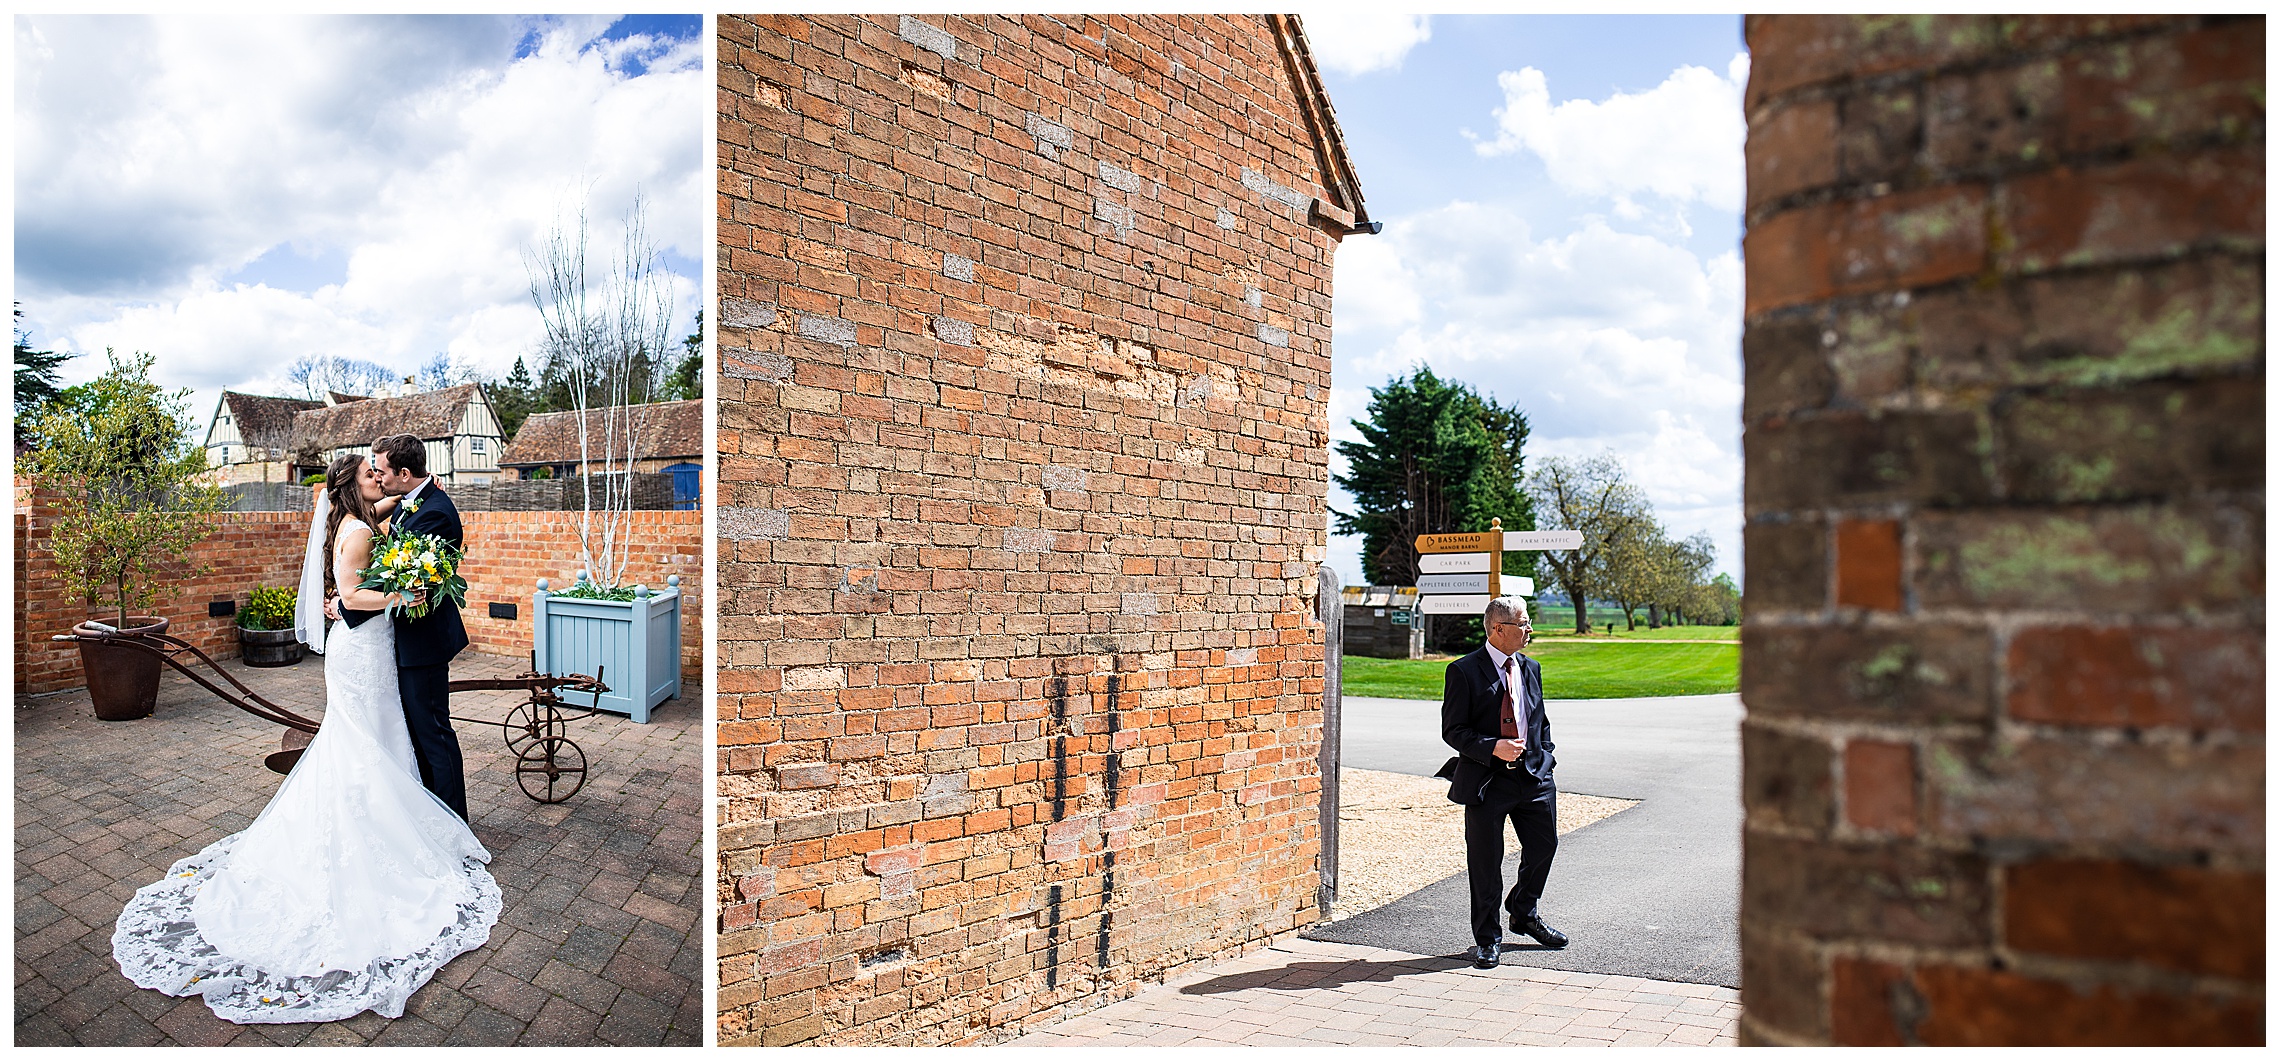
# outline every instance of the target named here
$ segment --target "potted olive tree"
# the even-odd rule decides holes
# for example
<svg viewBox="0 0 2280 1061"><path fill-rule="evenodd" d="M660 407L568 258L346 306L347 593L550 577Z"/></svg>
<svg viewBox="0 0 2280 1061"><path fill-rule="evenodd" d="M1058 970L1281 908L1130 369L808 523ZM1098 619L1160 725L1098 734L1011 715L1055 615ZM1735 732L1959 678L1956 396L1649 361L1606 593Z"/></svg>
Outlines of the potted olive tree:
<svg viewBox="0 0 2280 1061"><path fill-rule="evenodd" d="M297 591L289 587L264 586L258 586L251 591L248 604L238 612L238 631L243 662L248 666L265 667L291 666L301 662L305 647L294 628Z"/></svg>
<svg viewBox="0 0 2280 1061"><path fill-rule="evenodd" d="M190 549L209 534L212 515L224 508L225 492L207 480L204 449L192 445L181 417L188 390L166 391L148 379L153 357L142 352L124 360L108 349L109 368L93 382L67 392L68 400L50 403L37 418L32 447L17 465L46 496L53 516L48 541L62 575L101 613L74 627L77 634L160 633L168 628L167 618L133 613L157 600L161 577L200 573L185 563ZM154 710L161 662L147 652L94 640L78 642L90 695L99 720L146 718Z"/></svg>

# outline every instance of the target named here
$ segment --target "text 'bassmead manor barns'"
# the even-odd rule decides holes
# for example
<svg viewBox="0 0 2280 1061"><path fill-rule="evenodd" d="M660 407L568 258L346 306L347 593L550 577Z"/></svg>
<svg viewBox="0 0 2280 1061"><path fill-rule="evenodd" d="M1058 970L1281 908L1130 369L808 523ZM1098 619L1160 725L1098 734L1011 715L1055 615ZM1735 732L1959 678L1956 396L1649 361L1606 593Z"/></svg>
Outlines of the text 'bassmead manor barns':
<svg viewBox="0 0 2280 1061"><path fill-rule="evenodd" d="M1325 542L1332 252L1346 234L1372 227L1298 22L1282 17L766 17L720 18L720 901L721 1042L923 1044L998 1040L1058 1008L1123 995L1185 963L1228 956L1317 918L1324 628L1314 616Z"/></svg>

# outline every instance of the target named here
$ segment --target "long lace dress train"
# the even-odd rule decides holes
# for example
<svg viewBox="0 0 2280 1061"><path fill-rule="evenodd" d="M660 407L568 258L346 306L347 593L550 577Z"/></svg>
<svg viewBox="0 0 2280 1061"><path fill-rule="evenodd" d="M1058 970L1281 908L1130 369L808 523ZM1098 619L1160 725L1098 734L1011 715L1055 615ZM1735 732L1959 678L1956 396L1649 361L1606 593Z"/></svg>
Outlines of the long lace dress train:
<svg viewBox="0 0 2280 1061"><path fill-rule="evenodd" d="M336 622L325 643L326 712L318 734L254 824L174 864L165 879L139 890L122 911L113 936L114 957L131 982L172 995L200 994L216 1016L237 1023L298 1023L343 1019L369 1009L391 1018L400 1016L409 997L453 957L484 944L501 910L501 892L484 865L491 856L463 822L420 784L398 693L393 624L377 615L355 627ZM341 572L340 584L354 586L354 572Z"/></svg>

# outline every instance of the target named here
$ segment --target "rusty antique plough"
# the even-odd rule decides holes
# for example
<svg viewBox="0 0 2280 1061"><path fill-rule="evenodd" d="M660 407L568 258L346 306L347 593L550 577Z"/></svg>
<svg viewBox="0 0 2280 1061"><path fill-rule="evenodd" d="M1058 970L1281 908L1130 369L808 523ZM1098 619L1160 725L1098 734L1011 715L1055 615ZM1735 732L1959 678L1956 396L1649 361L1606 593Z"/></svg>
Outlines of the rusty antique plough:
<svg viewBox="0 0 2280 1061"><path fill-rule="evenodd" d="M508 690L524 691L528 699L512 708L502 721L451 716L453 721L498 726L509 751L516 756L516 781L529 798L541 803L560 803L576 793L584 784L588 764L581 748L567 734L567 724L598 714L596 708L565 705L558 693L562 690L596 694L609 691L599 676L541 674L534 670L511 678L466 679L450 681L449 693ZM195 645L163 633L54 635L57 642L94 641L149 653L192 681L241 710L287 728L282 749L265 757L267 768L282 775L290 771L321 724L259 696ZM186 654L203 668L184 661ZM229 688L217 684L212 678L219 677Z"/></svg>

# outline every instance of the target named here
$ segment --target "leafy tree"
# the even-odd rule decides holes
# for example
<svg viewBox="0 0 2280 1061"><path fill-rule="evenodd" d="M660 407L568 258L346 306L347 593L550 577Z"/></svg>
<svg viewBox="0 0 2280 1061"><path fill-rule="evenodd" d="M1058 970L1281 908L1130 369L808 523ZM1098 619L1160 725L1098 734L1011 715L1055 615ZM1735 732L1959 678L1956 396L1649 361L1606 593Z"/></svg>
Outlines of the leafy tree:
<svg viewBox="0 0 2280 1061"><path fill-rule="evenodd" d="M694 330L682 340L683 356L674 369L665 386L665 399L670 400L701 400L705 394L705 378L702 351L702 327L703 313L701 309L697 313Z"/></svg>
<svg viewBox="0 0 2280 1061"><path fill-rule="evenodd" d="M484 389L500 422L504 436L511 439L520 427L537 408L538 389L523 358L519 356L504 380L486 381Z"/></svg>
<svg viewBox="0 0 2280 1061"><path fill-rule="evenodd" d="M1708 584L1706 596L1711 608L1701 613L1706 619L1719 625L1734 625L1740 622L1742 610L1742 595L1731 576L1721 572Z"/></svg>
<svg viewBox="0 0 2280 1061"><path fill-rule="evenodd" d="M1673 546L1663 528L1650 519L1626 525L1608 544L1605 556L1606 575L1603 593L1624 613L1627 629L1636 629L1638 610L1665 596L1674 577Z"/></svg>
<svg viewBox="0 0 2280 1061"><path fill-rule="evenodd" d="M224 491L206 480L205 450L192 444L183 416L188 390L166 391L148 379L153 357L143 352L123 360L107 349L108 370L87 386L89 399L83 411L52 402L36 424L42 447L27 454L21 466L32 480L52 494L55 515L49 542L59 565L93 608L100 595L116 608L118 625L124 626L130 609L154 602L160 577L185 575L184 555L210 532L208 518L224 506Z"/></svg>
<svg viewBox="0 0 2280 1061"><path fill-rule="evenodd" d="M1373 389L1368 419L1353 422L1363 441L1338 443L1338 450L1348 461L1349 473L1335 478L1356 500L1355 512L1333 512L1340 533L1363 536L1363 575L1371 585L1415 585L1419 571L1415 539L1426 534L1487 531L1498 518L1506 530L1527 530L1534 526L1533 510L1520 485L1529 422L1519 409L1498 404L1459 381L1444 381L1421 365L1410 376ZM1464 617L1456 622L1434 621L1429 638L1438 649L1478 643L1482 634L1478 617ZM1505 553L1504 574L1533 576L1534 553Z"/></svg>
<svg viewBox="0 0 2280 1061"><path fill-rule="evenodd" d="M1461 382L1443 381L1422 365L1410 376L1373 389L1367 419L1352 421L1363 440L1336 444L1350 472L1333 478L1355 498L1355 512L1333 512L1340 533L1363 536L1362 572L1371 585L1414 585L1419 570L1414 538L1426 534L1486 531L1497 517L1508 531L1534 527L1531 504L1520 488L1524 446L1529 430L1525 414L1481 396ZM1507 554L1506 574L1530 574L1529 554Z"/></svg>
<svg viewBox="0 0 2280 1061"><path fill-rule="evenodd" d="M58 399L63 394L58 368L76 354L31 350L28 333L21 327L22 311L18 304L14 309L14 438L17 446L27 448L37 444L32 424L42 407Z"/></svg>
<svg viewBox="0 0 2280 1061"><path fill-rule="evenodd" d="M1718 610L1709 575L1716 556L1715 544L1707 532L1698 532L1686 539L1670 544L1664 577L1650 601L1650 607L1670 613L1674 621L1716 614Z"/></svg>
<svg viewBox="0 0 2280 1061"><path fill-rule="evenodd" d="M1642 491L1628 480L1620 461L1610 453L1582 460L1547 458L1527 478L1527 490L1537 516L1551 529L1577 530L1584 535L1580 549L1541 553L1540 564L1550 572L1551 582L1570 598L1574 610L1576 634L1589 633L1587 601L1597 595L1603 598L1612 588L1616 562L1628 549L1626 537L1643 534L1654 527L1651 509Z"/></svg>

